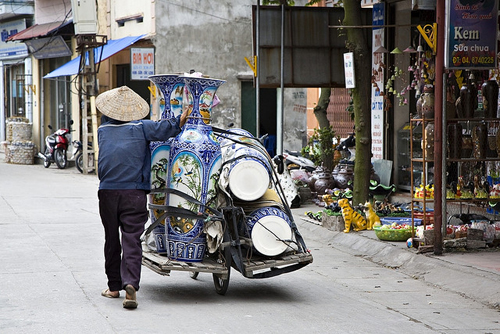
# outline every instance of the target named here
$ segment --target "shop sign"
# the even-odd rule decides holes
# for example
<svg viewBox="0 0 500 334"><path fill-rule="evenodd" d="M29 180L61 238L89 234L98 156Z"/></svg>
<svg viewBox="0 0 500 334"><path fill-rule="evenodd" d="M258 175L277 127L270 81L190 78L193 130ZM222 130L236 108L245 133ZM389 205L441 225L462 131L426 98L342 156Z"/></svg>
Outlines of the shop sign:
<svg viewBox="0 0 500 334"><path fill-rule="evenodd" d="M148 80L148 76L154 75L155 60L154 55L154 48L131 48L130 55L131 53L131 80Z"/></svg>
<svg viewBox="0 0 500 334"><path fill-rule="evenodd" d="M377 73L374 77L374 81L375 85L372 86L371 97L371 129L372 145L371 147L373 160L384 159L384 131L384 101L383 97L380 93L384 88L384 71L379 71L384 62L384 53L372 53L372 73ZM375 50L384 44L384 22L385 10L384 3L380 3L373 6L373 25L381 27L372 29L372 48Z"/></svg>
<svg viewBox="0 0 500 334"><path fill-rule="evenodd" d="M447 33L445 47L445 67L449 69L487 69L496 67L497 34L498 28L498 1L492 1L472 0L468 1L454 0L447 0L447 6L446 21L447 25L446 29Z"/></svg>
<svg viewBox="0 0 500 334"><path fill-rule="evenodd" d="M14 35L23 30L26 29L26 22L23 18L23 20L18 20L5 23L0 23L0 34L1 38L0 45L0 60L16 58L23 57L28 55L28 49L25 43L17 42L8 42L6 41L9 37Z"/></svg>
<svg viewBox="0 0 500 334"><path fill-rule="evenodd" d="M345 82L345 87L348 88L355 88L355 84L354 63L353 54L354 53L350 52L348 53L344 53L344 62Z"/></svg>

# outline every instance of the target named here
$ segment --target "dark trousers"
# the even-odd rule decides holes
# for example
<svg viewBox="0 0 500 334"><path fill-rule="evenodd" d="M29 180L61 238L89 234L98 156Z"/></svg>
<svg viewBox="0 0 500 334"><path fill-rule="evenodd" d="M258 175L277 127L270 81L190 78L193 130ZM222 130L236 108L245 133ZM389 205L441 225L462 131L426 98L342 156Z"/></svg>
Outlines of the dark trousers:
<svg viewBox="0 0 500 334"><path fill-rule="evenodd" d="M148 219L147 204L147 198L145 190L110 190L102 189L98 191L99 205L99 210L102 222L105 232L105 243L104 247L105 265L105 270L108 280L108 286L111 291L120 291L129 283L138 291L141 272L142 250L140 237L144 231L144 226Z"/></svg>

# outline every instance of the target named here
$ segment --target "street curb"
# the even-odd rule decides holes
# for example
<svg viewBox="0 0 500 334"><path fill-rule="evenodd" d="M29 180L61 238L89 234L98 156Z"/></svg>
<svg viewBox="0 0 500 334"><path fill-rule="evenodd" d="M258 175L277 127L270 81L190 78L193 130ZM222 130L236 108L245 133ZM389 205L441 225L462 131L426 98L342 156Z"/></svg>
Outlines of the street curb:
<svg viewBox="0 0 500 334"><path fill-rule="evenodd" d="M302 220L300 227L308 230L314 237L316 241L355 256L359 256L379 265L400 271L414 278L447 291L453 292L493 308L500 309L500 289L496 288L500 285L500 275L495 273L447 261L446 255L438 256L427 254L417 254L415 249L406 249L394 246L390 243L364 236L368 231L344 233L329 230L319 225L310 222L294 212L295 221Z"/></svg>

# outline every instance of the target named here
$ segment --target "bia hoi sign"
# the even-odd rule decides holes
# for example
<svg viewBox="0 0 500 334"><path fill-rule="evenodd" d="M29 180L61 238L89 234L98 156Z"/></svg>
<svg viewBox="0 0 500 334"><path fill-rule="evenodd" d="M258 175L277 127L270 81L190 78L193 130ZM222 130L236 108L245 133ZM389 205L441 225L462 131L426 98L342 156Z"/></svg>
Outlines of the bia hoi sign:
<svg viewBox="0 0 500 334"><path fill-rule="evenodd" d="M497 34L498 26L497 20L498 16L498 1L494 0L447 0L447 30L445 52L445 67L449 69L487 69L496 67Z"/></svg>

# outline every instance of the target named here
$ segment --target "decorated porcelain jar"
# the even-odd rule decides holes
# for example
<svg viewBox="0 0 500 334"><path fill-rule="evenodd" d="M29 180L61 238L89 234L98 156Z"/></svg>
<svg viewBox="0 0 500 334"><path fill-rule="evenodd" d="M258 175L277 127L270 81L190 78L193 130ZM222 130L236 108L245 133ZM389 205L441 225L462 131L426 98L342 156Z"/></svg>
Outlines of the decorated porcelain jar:
<svg viewBox="0 0 500 334"><path fill-rule="evenodd" d="M161 119L168 119L176 117L182 113L182 103L184 84L184 80L176 74L161 74L148 77L156 86L160 93L161 99L160 106L161 112ZM151 189L162 189L166 187L168 163L170 154L170 148L173 137L168 140L160 142L156 141L150 143L151 157ZM157 252L161 254L166 252L164 237L165 232L164 221L153 230L155 236L156 248ZM149 197L149 203L163 205L166 203L166 194L154 194ZM151 221L154 223L161 212L154 210L150 210Z"/></svg>
<svg viewBox="0 0 500 334"><path fill-rule="evenodd" d="M216 79L185 76L183 78L190 95L188 110L191 111L181 133L174 138L171 143L170 159L168 167L167 184L169 188L177 190L199 201L202 205L196 203L180 196L172 194L168 195L166 200L168 206L186 209L195 213L204 212L204 206L216 207L216 185L220 176L221 160L221 152L220 145L210 125L205 123L209 121L213 99L216 91L225 81ZM167 244L167 254L170 259L189 262L202 262L206 248L206 236L204 232L204 219L190 219L181 217L169 216L166 226Z"/></svg>

